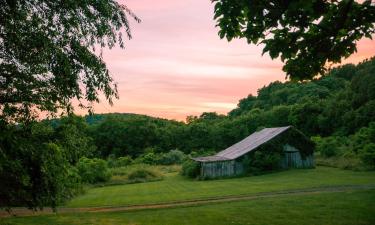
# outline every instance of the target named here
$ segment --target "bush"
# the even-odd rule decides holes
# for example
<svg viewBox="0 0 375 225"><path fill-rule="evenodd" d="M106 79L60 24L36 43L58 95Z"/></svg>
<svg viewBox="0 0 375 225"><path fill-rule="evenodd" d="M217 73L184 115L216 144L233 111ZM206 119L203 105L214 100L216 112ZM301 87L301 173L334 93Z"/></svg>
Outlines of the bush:
<svg viewBox="0 0 375 225"><path fill-rule="evenodd" d="M123 167L131 165L133 162L133 161L130 156L126 156L117 158L112 157L108 157L107 162L109 167L112 168Z"/></svg>
<svg viewBox="0 0 375 225"><path fill-rule="evenodd" d="M367 166L372 167L370 168L375 168L375 144L373 143L368 143L370 144L366 144L359 152L359 156L363 163Z"/></svg>
<svg viewBox="0 0 375 225"><path fill-rule="evenodd" d="M93 184L95 183L108 181L111 177L111 174L106 161L104 160L95 158L91 159L84 157L79 160L79 161L77 165L78 172L81 177L82 181Z"/></svg>
<svg viewBox="0 0 375 225"><path fill-rule="evenodd" d="M192 178L195 178L199 176L200 174L200 164L198 162L191 160L186 160L182 165L181 175Z"/></svg>
<svg viewBox="0 0 375 225"><path fill-rule="evenodd" d="M127 177L129 181L134 182L142 182L153 181L162 179L162 174L161 176L160 172L155 169L143 167L137 167L130 171L129 170L128 177Z"/></svg>
<svg viewBox="0 0 375 225"><path fill-rule="evenodd" d="M187 157L184 153L178 150L172 150L166 153L159 153L149 152L142 155L136 159L135 159L134 163L139 164L160 165L164 165L181 164Z"/></svg>
<svg viewBox="0 0 375 225"><path fill-rule="evenodd" d="M348 170L363 170L362 164L358 157L352 153L348 153L343 156L334 156L329 158L323 157L316 155L315 158L316 165L321 166L325 166L338 168Z"/></svg>
<svg viewBox="0 0 375 225"><path fill-rule="evenodd" d="M164 165L181 164L187 157L182 151L176 150L172 150L167 153L161 154L158 160L158 164Z"/></svg>
<svg viewBox="0 0 375 225"><path fill-rule="evenodd" d="M150 152L145 154L144 154L140 156L134 160L134 163L139 164L145 164L154 165L158 163L158 155L152 152Z"/></svg>
<svg viewBox="0 0 375 225"><path fill-rule="evenodd" d="M331 137L322 138L318 137L313 138L313 140L316 144L316 151L320 152L320 154L324 157L329 157L338 156L341 152L341 150L343 146L343 140L339 140L341 139L338 137L331 136Z"/></svg>

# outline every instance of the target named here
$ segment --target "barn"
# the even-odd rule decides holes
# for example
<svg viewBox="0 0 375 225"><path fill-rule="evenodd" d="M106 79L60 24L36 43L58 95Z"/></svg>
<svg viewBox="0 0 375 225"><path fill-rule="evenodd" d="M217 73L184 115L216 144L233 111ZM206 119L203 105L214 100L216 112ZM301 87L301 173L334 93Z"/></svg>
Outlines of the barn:
<svg viewBox="0 0 375 225"><path fill-rule="evenodd" d="M291 126L287 126L285 127L265 128L252 134L239 142L212 156L194 158L192 159L200 163L200 177L211 177L209 178L232 176L243 175L246 171L246 166L251 163L251 154L253 154L257 151L269 151L276 152L280 156L277 165L280 168L313 168L314 166L313 152L314 146L313 142L301 132Z"/></svg>

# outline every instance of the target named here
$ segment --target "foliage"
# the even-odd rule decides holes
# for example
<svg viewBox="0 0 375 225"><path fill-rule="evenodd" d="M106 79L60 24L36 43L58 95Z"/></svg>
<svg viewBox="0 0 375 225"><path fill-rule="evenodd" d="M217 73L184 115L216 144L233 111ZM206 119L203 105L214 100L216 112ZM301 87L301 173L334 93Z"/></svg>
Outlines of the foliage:
<svg viewBox="0 0 375 225"><path fill-rule="evenodd" d="M180 170L180 166L174 165L170 166L166 166L142 164L133 164L129 166L121 167L111 168L112 177L110 181L98 185L103 186L120 185L124 184L144 182L158 181L162 180L166 176L170 176L171 174L175 174ZM144 177L142 178L140 174L138 178L137 173L139 174L141 173L146 174L146 178ZM144 172L136 172L138 171L142 171Z"/></svg>
<svg viewBox="0 0 375 225"><path fill-rule="evenodd" d="M135 163L140 163L152 165L156 165L159 159L157 154L153 152L149 152L147 153L146 153L142 155L135 159Z"/></svg>
<svg viewBox="0 0 375 225"><path fill-rule="evenodd" d="M186 160L182 165L181 175L191 178L195 178L199 176L200 172L200 167L199 163L193 160Z"/></svg>
<svg viewBox="0 0 375 225"><path fill-rule="evenodd" d="M97 156L106 157L112 154L117 157L128 156L135 158L145 153L145 149L157 146L156 150L161 149L172 149L177 140L173 139L173 135L172 132L176 130L182 123L138 115L109 115L90 127L90 131L91 137L95 140L95 144L97 147Z"/></svg>
<svg viewBox="0 0 375 225"><path fill-rule="evenodd" d="M284 1L240 0L212 0L215 4L215 19L219 28L220 39L226 37L229 42L234 38L245 38L249 44L264 44L263 54L268 52L272 59L280 57L285 64L282 68L292 80L302 80L311 79L318 74L322 74L326 71L325 64L330 63L340 63L342 58L347 58L356 51L356 42L363 37L371 38L371 35L375 33L375 8L371 0L361 1L348 0L338 1L330 1L320 0L307 2L303 0Z"/></svg>
<svg viewBox="0 0 375 225"><path fill-rule="evenodd" d="M53 134L53 129L48 125L41 123L38 124L34 123L27 126L14 126L1 124L0 134L0 200L1 198L0 207L26 206L33 209L43 208L45 206L50 206L55 209L57 205L69 199L80 191L80 179L74 167L71 166L65 156L63 147L51 142Z"/></svg>
<svg viewBox="0 0 375 225"><path fill-rule="evenodd" d="M370 144L366 144L359 152L359 156L364 163L372 168L375 168L375 143L368 143Z"/></svg>
<svg viewBox="0 0 375 225"><path fill-rule="evenodd" d="M363 166L363 165L360 159L355 155L349 153L344 155L338 156L329 157L329 158L317 155L316 154L314 159L317 166L325 166L338 168L348 170L352 170L359 171L366 170Z"/></svg>
<svg viewBox="0 0 375 225"><path fill-rule="evenodd" d="M133 169L128 173L127 177L130 182L146 182L158 180L162 179L162 176L160 172L155 169L153 169L150 167L137 167Z"/></svg>
<svg viewBox="0 0 375 225"><path fill-rule="evenodd" d="M25 0L27 1L2 1L0 9L0 40L0 100L0 115L7 121L19 121L32 119L36 110L55 113L57 110L72 111L70 100L74 98L80 100L80 107L91 107L91 103L84 106L84 102L99 102L99 91L112 104L112 97L117 97L117 89L102 58L102 54L95 53L95 48L113 47L118 43L120 47L124 49L124 41L123 32L129 40L131 36L127 15L133 17L137 22L141 21L125 6L120 4L113 0L86 1Z"/></svg>
<svg viewBox="0 0 375 225"><path fill-rule="evenodd" d="M108 166L112 168L123 167L131 165L133 162L134 161L130 158L132 157L127 156L116 158L112 155L107 160Z"/></svg>
<svg viewBox="0 0 375 225"><path fill-rule="evenodd" d="M56 126L55 131L55 136L56 142L64 148L64 154L67 160L72 164L76 164L81 157L85 157L90 156L94 153L96 148L93 142L93 139L87 135L87 131L88 127L86 122L85 122L83 117L72 115L67 116L69 117L63 117L60 121L60 123Z"/></svg>
<svg viewBox="0 0 375 225"><path fill-rule="evenodd" d="M134 160L135 163L140 163L152 165L164 165L181 164L187 157L182 151L176 150L170 150L169 152L163 153L155 153L154 149L150 148L148 148L144 151L147 152L143 154Z"/></svg>
<svg viewBox="0 0 375 225"><path fill-rule="evenodd" d="M77 168L80 176L81 176L83 182L94 184L95 183L108 181L111 177L111 174L106 161L104 160L95 158L91 159L84 157L82 158L81 158L77 164Z"/></svg>
<svg viewBox="0 0 375 225"><path fill-rule="evenodd" d="M160 156L159 161L158 159L158 164L163 165L181 164L182 162L186 160L187 156L181 151L177 150L172 150L166 153L162 153Z"/></svg>
<svg viewBox="0 0 375 225"><path fill-rule="evenodd" d="M331 157L339 155L341 153L341 147L343 144L341 139L337 137L331 136L330 137L322 138L317 137L314 140L316 144L316 150L324 157Z"/></svg>
<svg viewBox="0 0 375 225"><path fill-rule="evenodd" d="M324 159L319 159L321 165L326 165L338 167L346 169L374 169L374 155L375 133L375 123L370 123L368 127L364 127L354 134L348 137L334 136L327 137L323 138L319 137L312 138L317 144L317 150ZM330 157L334 159L329 160Z"/></svg>

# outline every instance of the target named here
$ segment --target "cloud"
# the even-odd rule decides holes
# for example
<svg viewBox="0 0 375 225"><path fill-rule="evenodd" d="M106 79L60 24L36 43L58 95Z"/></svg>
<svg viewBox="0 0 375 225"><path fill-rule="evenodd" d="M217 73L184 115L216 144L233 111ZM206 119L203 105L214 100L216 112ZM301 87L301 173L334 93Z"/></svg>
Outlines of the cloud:
<svg viewBox="0 0 375 225"><path fill-rule="evenodd" d="M220 113L225 113L231 110L237 103L239 99L246 97L249 93L256 94L258 89L275 80L285 81L285 74L281 69L283 64L278 60L271 60L268 55L261 56L262 46L249 45L243 40L234 40L230 42L219 39L213 18L213 5L210 1L194 0L177 1L173 0L124 0L119 3L125 3L143 20L139 25L131 21L133 39L126 43L126 49L114 48L110 50L104 50L104 59L114 79L118 84L120 99L116 101L113 108L104 102L95 106L96 112L130 112L183 120L189 115L198 115L205 111L216 111ZM345 61L356 63L375 54L375 42L368 39L358 41L358 52Z"/></svg>

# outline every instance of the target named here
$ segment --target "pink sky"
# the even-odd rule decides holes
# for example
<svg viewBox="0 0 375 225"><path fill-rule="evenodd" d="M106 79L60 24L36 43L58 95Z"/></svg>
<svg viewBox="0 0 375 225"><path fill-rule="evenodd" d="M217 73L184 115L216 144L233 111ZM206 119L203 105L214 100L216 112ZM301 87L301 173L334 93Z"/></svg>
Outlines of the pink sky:
<svg viewBox="0 0 375 225"><path fill-rule="evenodd" d="M199 115L203 112L214 111L225 114L236 106L238 100L245 97L249 94L256 94L257 90L270 82L278 80L285 81L285 73L281 70L282 64L279 59L272 61L268 55L261 56L262 47L246 44L245 40L236 40L229 42L218 37L213 18L213 4L208 0L186 0L182 1L170 0L127 0L126 3L142 20L141 24L131 23L133 39L127 42L125 50L118 48L104 51L104 58L111 73L118 85L120 99L114 101L114 105L110 106L104 101L95 106L95 113L106 113L123 112L143 114L172 119L183 120L189 115ZM346 62L358 62L373 55L375 51L375 42L367 39L359 42L358 53L350 57Z"/></svg>

